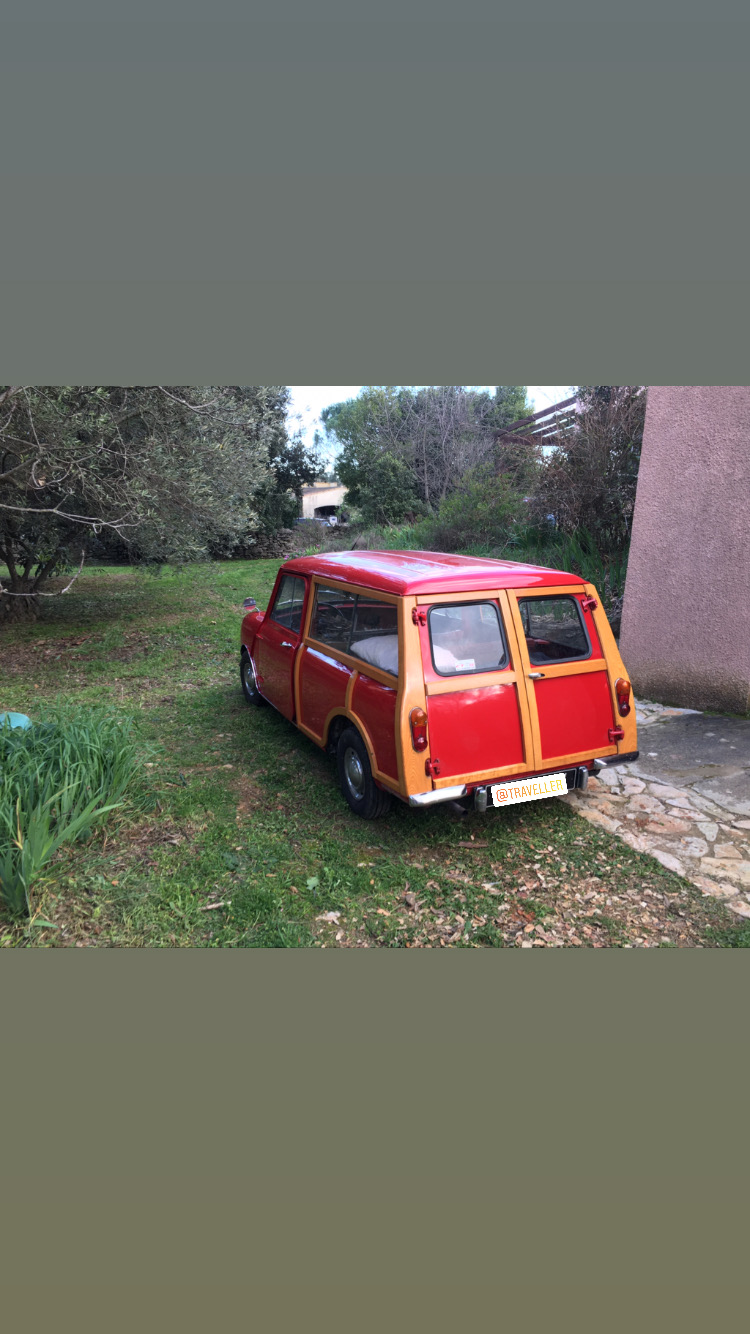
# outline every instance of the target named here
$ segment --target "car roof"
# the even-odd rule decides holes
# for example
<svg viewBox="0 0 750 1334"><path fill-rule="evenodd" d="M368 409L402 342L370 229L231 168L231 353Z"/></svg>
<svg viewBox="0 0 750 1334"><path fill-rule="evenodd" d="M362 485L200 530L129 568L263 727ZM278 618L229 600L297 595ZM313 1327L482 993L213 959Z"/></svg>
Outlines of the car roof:
<svg viewBox="0 0 750 1334"><path fill-rule="evenodd" d="M503 588L534 588L564 584L585 584L584 580L575 574L546 567L518 562L426 551L362 551L332 552L292 559L282 566L285 572L319 576L332 581L340 581L394 594L409 595L427 593L470 592Z"/></svg>

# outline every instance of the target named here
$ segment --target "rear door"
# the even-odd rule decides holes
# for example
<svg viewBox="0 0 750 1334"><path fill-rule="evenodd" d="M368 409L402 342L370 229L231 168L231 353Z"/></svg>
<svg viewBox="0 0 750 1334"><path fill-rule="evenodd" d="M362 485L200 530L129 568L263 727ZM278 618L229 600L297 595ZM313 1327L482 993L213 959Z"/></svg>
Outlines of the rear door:
<svg viewBox="0 0 750 1334"><path fill-rule="evenodd" d="M617 753L617 746L608 733L615 725L608 670L591 611L586 605L586 589L578 585L537 590L509 590L508 597L516 629L530 714L535 769L548 770L583 760Z"/></svg>
<svg viewBox="0 0 750 1334"><path fill-rule="evenodd" d="M436 789L463 781L478 781L503 774L524 772L533 768L533 747L524 678L513 655L519 653L503 619L508 604L504 593L490 592L473 595L449 595L434 599L419 597L417 607L427 705L430 758L440 769L433 777Z"/></svg>
<svg viewBox="0 0 750 1334"><path fill-rule="evenodd" d="M253 654L259 688L263 696L290 720L294 714L293 689L293 669L296 650L300 642L307 583L303 577L283 574L280 579L268 611L256 637Z"/></svg>

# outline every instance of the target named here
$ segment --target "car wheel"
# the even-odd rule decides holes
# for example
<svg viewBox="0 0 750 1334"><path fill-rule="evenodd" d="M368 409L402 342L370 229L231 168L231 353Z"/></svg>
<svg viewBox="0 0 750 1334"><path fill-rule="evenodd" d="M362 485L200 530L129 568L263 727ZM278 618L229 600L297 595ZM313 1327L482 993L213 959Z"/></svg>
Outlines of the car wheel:
<svg viewBox="0 0 750 1334"><path fill-rule="evenodd" d="M349 727L342 732L337 742L337 767L342 793L353 812L363 818L368 819L378 818L387 812L391 804L391 795L377 786L373 777L367 750L362 738L356 729Z"/></svg>
<svg viewBox="0 0 750 1334"><path fill-rule="evenodd" d="M258 689L254 666L250 655L246 651L241 654L240 668L241 684L246 701L260 707L265 705L266 701Z"/></svg>

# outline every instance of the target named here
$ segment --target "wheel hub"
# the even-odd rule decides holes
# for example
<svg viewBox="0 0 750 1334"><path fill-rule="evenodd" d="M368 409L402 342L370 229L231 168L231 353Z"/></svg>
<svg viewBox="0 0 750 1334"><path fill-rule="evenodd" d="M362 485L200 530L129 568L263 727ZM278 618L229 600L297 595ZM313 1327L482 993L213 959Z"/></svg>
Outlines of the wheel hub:
<svg viewBox="0 0 750 1334"><path fill-rule="evenodd" d="M363 797L365 786L365 778L363 766L360 757L352 747L347 747L344 758L344 771L347 783L353 795L357 798Z"/></svg>

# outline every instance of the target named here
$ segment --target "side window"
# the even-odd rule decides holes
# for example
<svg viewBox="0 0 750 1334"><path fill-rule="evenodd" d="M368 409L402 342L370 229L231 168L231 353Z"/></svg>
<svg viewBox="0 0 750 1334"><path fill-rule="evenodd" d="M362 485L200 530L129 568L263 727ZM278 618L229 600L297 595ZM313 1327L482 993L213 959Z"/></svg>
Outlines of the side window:
<svg viewBox="0 0 750 1334"><path fill-rule="evenodd" d="M352 631L356 601L355 596L345 591L326 588L319 586L316 591L315 603L309 632L311 637L342 652L347 652Z"/></svg>
<svg viewBox="0 0 750 1334"><path fill-rule="evenodd" d="M590 657L592 651L578 601L570 596L542 596L518 600L524 632L531 663L537 665L553 662L562 662Z"/></svg>
<svg viewBox="0 0 750 1334"><path fill-rule="evenodd" d="M508 657L502 633L497 609L493 602L437 605L430 608L428 621L433 664L439 675L450 675L497 670L507 665Z"/></svg>
<svg viewBox="0 0 750 1334"><path fill-rule="evenodd" d="M268 614L269 618L293 633L298 634L300 630L305 593L305 579L289 575L284 575L281 580L276 597Z"/></svg>
<svg viewBox="0 0 750 1334"><path fill-rule="evenodd" d="M366 593L357 596L354 620L349 650L354 655L394 676L398 676L399 665L397 608L395 604L382 601Z"/></svg>
<svg viewBox="0 0 750 1334"><path fill-rule="evenodd" d="M318 586L310 629L311 637L341 652L349 653L393 675L398 676L398 630L396 605L382 601L368 593L356 594Z"/></svg>

